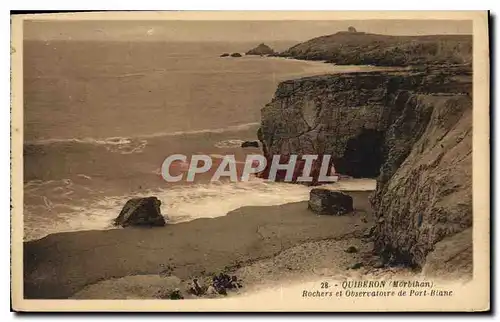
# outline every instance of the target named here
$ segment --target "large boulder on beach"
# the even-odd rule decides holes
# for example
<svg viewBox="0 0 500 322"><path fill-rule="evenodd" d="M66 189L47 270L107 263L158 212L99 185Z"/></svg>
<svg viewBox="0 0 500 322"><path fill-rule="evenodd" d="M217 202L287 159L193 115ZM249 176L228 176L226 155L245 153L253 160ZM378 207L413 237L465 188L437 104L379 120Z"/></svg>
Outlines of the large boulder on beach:
<svg viewBox="0 0 500 322"><path fill-rule="evenodd" d="M263 43L261 43L261 44L245 53L247 54L245 55L271 55L275 53L274 50L267 45Z"/></svg>
<svg viewBox="0 0 500 322"><path fill-rule="evenodd" d="M311 190L310 195L310 199L308 204L308 208L314 212L321 215L343 215L353 211L353 201L352 197L344 193L337 191L333 191L328 189L320 188L316 188Z"/></svg>
<svg viewBox="0 0 500 322"><path fill-rule="evenodd" d="M146 197L144 198L134 198L127 201L119 215L114 221L115 225L124 227L131 226L164 226L166 222L164 217L162 215L160 209L161 201L155 197Z"/></svg>

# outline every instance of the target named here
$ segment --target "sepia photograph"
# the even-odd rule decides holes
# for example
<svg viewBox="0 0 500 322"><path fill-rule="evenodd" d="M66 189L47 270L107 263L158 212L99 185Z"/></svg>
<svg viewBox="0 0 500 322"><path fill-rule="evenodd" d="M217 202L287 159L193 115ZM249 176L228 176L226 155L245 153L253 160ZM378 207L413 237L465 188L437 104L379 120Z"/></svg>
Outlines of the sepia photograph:
<svg viewBox="0 0 500 322"><path fill-rule="evenodd" d="M490 309L489 242L489 82L488 15L487 11L442 12L281 12L118 12L12 15L11 55L12 59L12 239L13 309L21 311L104 311L485 311Z"/></svg>

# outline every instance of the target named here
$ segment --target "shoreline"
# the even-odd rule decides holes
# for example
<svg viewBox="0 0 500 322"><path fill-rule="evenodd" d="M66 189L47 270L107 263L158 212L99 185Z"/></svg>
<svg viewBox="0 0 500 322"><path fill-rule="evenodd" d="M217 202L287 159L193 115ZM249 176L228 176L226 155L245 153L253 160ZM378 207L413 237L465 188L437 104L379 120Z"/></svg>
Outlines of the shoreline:
<svg viewBox="0 0 500 322"><path fill-rule="evenodd" d="M368 73L373 72L387 72L408 71L412 69L412 66L389 66L367 65L360 65L352 64L344 65L331 63L326 60L310 60L291 57L269 56L245 55L238 58L232 58L241 60L250 59L260 60L264 59L269 60L286 61L308 65L308 69L301 73L297 73L284 77L283 81L307 77L336 74L359 73L364 72ZM221 58L227 59L225 56Z"/></svg>
<svg viewBox="0 0 500 322"><path fill-rule="evenodd" d="M161 275L165 267L171 267L171 274L184 283L190 279L199 276L209 277L214 273L250 265L260 260L273 258L285 251L301 244L326 240L338 240L358 238L373 224L368 197L371 191L349 191L354 200L355 211L345 216L318 216L307 209L307 202L298 202L275 206L254 206L239 208L225 216L209 220L200 219L159 228L132 228L102 231L87 231L52 234L39 240L24 243L24 290L25 298L68 298L87 287L102 281L130 276L149 275Z"/></svg>
<svg viewBox="0 0 500 322"><path fill-rule="evenodd" d="M45 138L25 141L22 148L34 150L45 149L49 151L41 157L36 153L27 161L40 159L42 163L30 164L26 167L34 170L26 172L24 186L32 182L41 185L47 182L64 181L70 180L74 182L84 177L86 181L76 184L78 197L74 203L71 199L67 205L66 200L60 201L58 196L53 197L52 191L47 192L38 186L32 188L33 192L29 194L28 202L27 206L33 209L25 226L31 235L26 240L36 240L47 234L53 233L57 231L80 231L87 223L84 217L75 212L76 219L72 219L73 213L73 208L91 208L91 213L95 217L89 227L93 229L109 229L108 224L104 222L106 209L101 212L93 208L91 203L102 202L95 196L94 191L99 191L98 196L104 195L109 199L117 199L123 195L132 196L136 194L153 193L162 188L154 181L158 175L159 166L140 178L133 178L134 183L130 185L128 176L123 180L117 182L116 187L100 174L113 173L115 169L108 167L99 173L85 172L86 168L82 166L80 172L83 177L79 178L69 173L59 174L59 169L53 169L54 177L44 177L43 173L50 173L42 171L58 161L59 149L68 149L76 155L80 149L88 149L89 153L100 155L99 149L114 159L117 153L129 159L134 158L141 162L140 155L151 154L144 158L153 160L156 156L150 151L154 148L162 147L162 140L173 138L178 141L194 142L199 135L207 135L209 141L219 136L223 141L226 139L257 140L257 129L260 125L260 121L231 125L224 127L204 128L186 131L159 132L139 135L121 136L113 136ZM335 71L339 67L316 61L310 61L277 57L264 57L301 65L302 71L289 74L278 77L280 81L291 80L323 74L342 73L346 71ZM40 213L49 209L54 205L63 209L57 213L68 220L58 220ZM218 153L232 149L232 147L216 146L221 142L214 142L213 146L206 147L208 151ZM55 188L68 193L72 193L66 185L61 184ZM261 56L245 57L239 59L262 60ZM366 66L347 66L351 68L364 70ZM48 205L38 195L47 195ZM234 154L246 154L239 148ZM90 206L82 204L82 200L91 202ZM194 151L202 151L197 147ZM183 147L190 144L179 145Z"/></svg>
<svg viewBox="0 0 500 322"><path fill-rule="evenodd" d="M213 219L225 216L230 212L241 207L252 206L272 206L308 200L311 187L296 184L267 182L263 179L252 177L250 181L233 183L221 181L217 182L210 182L208 178L201 177L201 181L196 183L180 182L172 185L118 195L110 195L106 196L107 203L99 206L95 202L86 207L93 215L75 213L68 216L67 225L55 222L50 226L41 221L37 224L36 222L26 222L25 232L23 242L39 240L49 235L66 232L74 232L94 230L101 231L119 229L112 224L114 219L118 215L126 201L133 198L156 196L162 201L161 210L170 226L203 218ZM331 187L336 190L375 190L375 179L355 179L351 178L341 180L331 185L323 185L323 187ZM262 193L271 194L266 198L262 197ZM102 212L96 210L102 208ZM208 207L208 211L202 210Z"/></svg>

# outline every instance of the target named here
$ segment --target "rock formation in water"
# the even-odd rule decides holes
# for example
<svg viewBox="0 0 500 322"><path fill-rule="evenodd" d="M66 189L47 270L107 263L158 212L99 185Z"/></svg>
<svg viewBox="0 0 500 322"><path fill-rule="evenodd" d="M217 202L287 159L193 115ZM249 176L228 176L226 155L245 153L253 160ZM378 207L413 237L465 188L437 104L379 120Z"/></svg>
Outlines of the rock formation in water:
<svg viewBox="0 0 500 322"><path fill-rule="evenodd" d="M276 54L278 56L310 60L321 60L340 65L367 65L390 66L402 66L436 64L472 64L472 35L441 35L419 36L392 36L357 32L353 29L330 35L318 37L296 45L283 52Z"/></svg>
<svg viewBox="0 0 500 322"><path fill-rule="evenodd" d="M242 141L241 147L244 148L253 147L258 148L259 146L259 141L244 141L243 143Z"/></svg>
<svg viewBox="0 0 500 322"><path fill-rule="evenodd" d="M145 198L135 198L127 201L119 215L115 220L115 225L124 227L131 226L165 226L165 219L161 214L160 207L161 203L160 200L155 197L147 197Z"/></svg>
<svg viewBox="0 0 500 322"><path fill-rule="evenodd" d="M245 55L272 55L275 53L274 50L267 45L263 43L261 43L261 44L245 53L247 54Z"/></svg>
<svg viewBox="0 0 500 322"><path fill-rule="evenodd" d="M471 70L462 66L447 66L446 68L395 72L355 73L311 77L287 81L280 84L272 101L262 109L262 123L258 135L263 145L263 151L268 158L275 154L332 154L337 172L358 177L377 177L377 188L372 197L372 204L378 220L373 232L376 250L381 256L385 263L399 263L420 267L424 266L427 255L442 241L470 228L472 224L472 127ZM471 261L471 238L462 237L460 249L448 247L439 258L457 256L456 252L464 252L465 260Z"/></svg>
<svg viewBox="0 0 500 322"><path fill-rule="evenodd" d="M237 58L241 57L243 56L239 53L233 53L229 56Z"/></svg>

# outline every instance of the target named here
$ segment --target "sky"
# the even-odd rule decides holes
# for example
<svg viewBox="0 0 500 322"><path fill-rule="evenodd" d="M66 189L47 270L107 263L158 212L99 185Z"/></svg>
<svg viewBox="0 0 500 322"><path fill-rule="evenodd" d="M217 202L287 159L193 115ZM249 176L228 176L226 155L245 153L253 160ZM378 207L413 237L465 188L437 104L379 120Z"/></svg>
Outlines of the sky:
<svg viewBox="0 0 500 322"><path fill-rule="evenodd" d="M252 42L259 41L303 41L316 37L335 33L339 31L346 31L349 26L353 26L359 31L381 34L394 35L456 34L472 34L472 21L436 20L355 20L303 21L178 21L174 20L140 21L91 21L87 20L75 21L49 21L38 20L24 22L24 38L31 40L86 40L139 41L226 41L230 42L237 41Z"/></svg>

